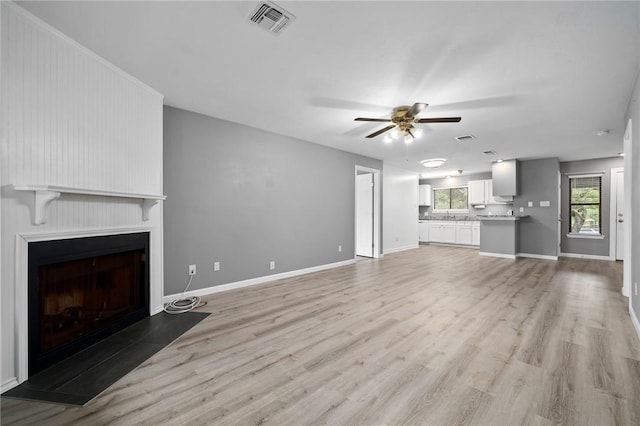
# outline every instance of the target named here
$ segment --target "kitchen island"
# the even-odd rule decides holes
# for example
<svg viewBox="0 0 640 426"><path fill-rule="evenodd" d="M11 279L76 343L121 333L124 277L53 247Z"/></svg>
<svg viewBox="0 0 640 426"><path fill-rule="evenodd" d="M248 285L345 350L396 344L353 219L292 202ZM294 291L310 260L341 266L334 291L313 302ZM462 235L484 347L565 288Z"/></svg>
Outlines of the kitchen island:
<svg viewBox="0 0 640 426"><path fill-rule="evenodd" d="M518 229L520 220L529 216L526 215L519 216L509 215L483 215L476 217L481 221L480 230L480 250L479 254L485 256L500 257L512 259L516 258L519 251L519 234Z"/></svg>

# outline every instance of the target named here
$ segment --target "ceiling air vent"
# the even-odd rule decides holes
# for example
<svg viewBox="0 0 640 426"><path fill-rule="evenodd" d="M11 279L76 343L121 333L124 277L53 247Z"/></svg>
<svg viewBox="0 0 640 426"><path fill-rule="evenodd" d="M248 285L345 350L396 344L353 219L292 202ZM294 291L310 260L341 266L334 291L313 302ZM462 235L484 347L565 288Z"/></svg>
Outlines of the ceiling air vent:
<svg viewBox="0 0 640 426"><path fill-rule="evenodd" d="M289 24L295 20L295 16L275 4L271 2L260 2L258 5L250 15L249 20L266 30L276 35L280 33Z"/></svg>
<svg viewBox="0 0 640 426"><path fill-rule="evenodd" d="M462 135L464 136L460 136L456 137L457 140L461 142L465 142L470 141L476 138L472 135Z"/></svg>
<svg viewBox="0 0 640 426"><path fill-rule="evenodd" d="M488 151L483 151L483 154L486 155L493 155L497 154L497 152L492 150L486 150Z"/></svg>

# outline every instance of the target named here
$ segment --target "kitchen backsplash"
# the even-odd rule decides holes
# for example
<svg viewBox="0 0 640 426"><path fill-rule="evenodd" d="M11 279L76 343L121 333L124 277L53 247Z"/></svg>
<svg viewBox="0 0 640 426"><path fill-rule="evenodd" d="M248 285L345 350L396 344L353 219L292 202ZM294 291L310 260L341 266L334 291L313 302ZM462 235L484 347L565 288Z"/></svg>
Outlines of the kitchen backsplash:
<svg viewBox="0 0 640 426"><path fill-rule="evenodd" d="M430 206L419 206L419 219L445 217L472 217L478 215L489 215L487 214L502 215L507 214L507 211L513 209L513 205L507 205L509 204L501 205L498 204L494 205L488 205L482 209L477 209L473 207L470 207L468 213L449 213L445 212L441 213L437 212L435 214Z"/></svg>

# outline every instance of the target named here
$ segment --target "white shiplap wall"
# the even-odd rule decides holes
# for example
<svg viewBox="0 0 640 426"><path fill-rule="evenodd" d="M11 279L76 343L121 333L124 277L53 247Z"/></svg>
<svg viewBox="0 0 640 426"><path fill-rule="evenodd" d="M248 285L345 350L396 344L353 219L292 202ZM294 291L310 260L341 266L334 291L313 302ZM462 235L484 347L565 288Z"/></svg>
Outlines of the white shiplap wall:
<svg viewBox="0 0 640 426"><path fill-rule="evenodd" d="M0 181L2 190L1 211L1 287L1 384L3 390L15 384L19 365L26 355L18 352L16 337L18 310L16 306L16 287L25 284L16 281L21 260L16 258L16 235L63 233L139 227L152 231L151 253L152 313L161 306L162 288L162 202L152 208L149 222L142 221L141 200L64 194L47 209L47 223L37 226L32 224L33 193L13 191L11 184L53 185L119 192L162 194L162 96L153 90L76 43L14 4L1 2L2 67L1 74Z"/></svg>

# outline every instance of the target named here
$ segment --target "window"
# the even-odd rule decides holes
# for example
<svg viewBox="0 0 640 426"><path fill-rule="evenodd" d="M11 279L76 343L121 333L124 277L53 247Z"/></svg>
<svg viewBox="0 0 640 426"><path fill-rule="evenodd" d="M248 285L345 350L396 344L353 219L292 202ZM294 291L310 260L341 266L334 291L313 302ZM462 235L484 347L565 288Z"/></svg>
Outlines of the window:
<svg viewBox="0 0 640 426"><path fill-rule="evenodd" d="M450 188L440 188L434 189L434 210L468 210L468 187L452 187Z"/></svg>
<svg viewBox="0 0 640 426"><path fill-rule="evenodd" d="M601 175L586 175L584 176L569 176L570 200L570 204L569 208L570 216L570 225L569 234L601 235Z"/></svg>

